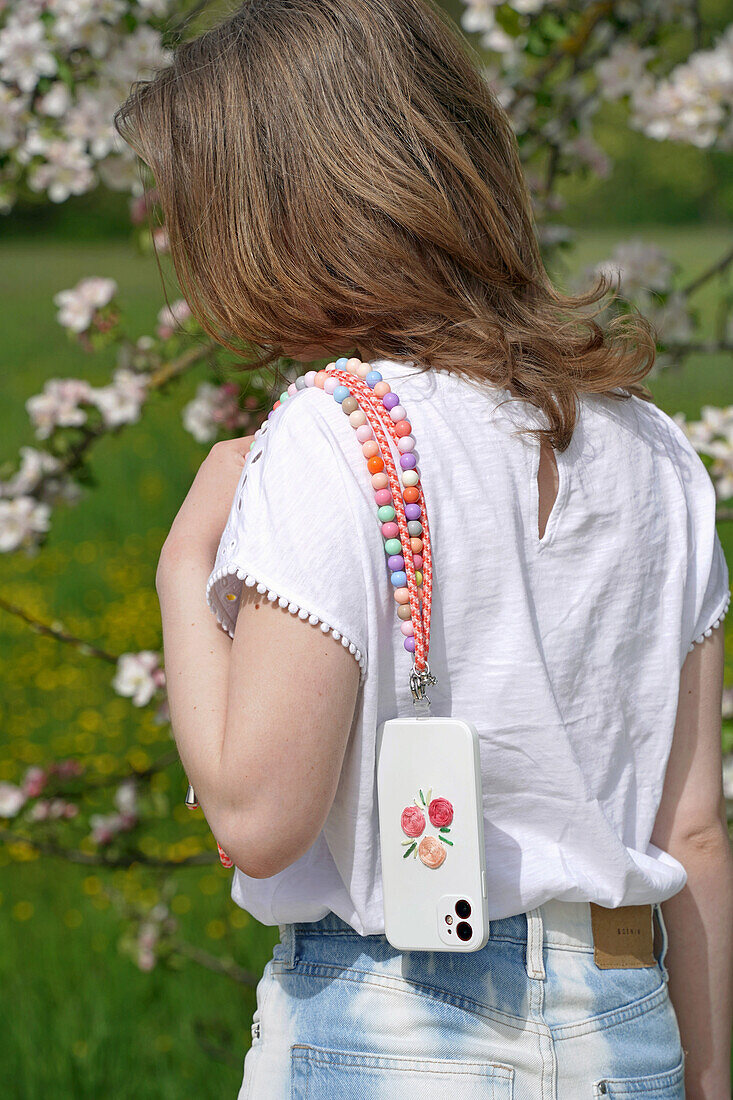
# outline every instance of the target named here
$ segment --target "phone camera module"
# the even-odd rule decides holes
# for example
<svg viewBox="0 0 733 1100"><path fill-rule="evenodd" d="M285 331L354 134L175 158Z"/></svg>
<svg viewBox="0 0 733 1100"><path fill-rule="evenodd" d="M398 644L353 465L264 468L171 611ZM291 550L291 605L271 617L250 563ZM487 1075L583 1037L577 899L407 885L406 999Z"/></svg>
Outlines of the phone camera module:
<svg viewBox="0 0 733 1100"><path fill-rule="evenodd" d="M458 938L464 941L470 940L472 936L472 928L466 921L460 921L456 928Z"/></svg>
<svg viewBox="0 0 733 1100"><path fill-rule="evenodd" d="M468 918L471 914L471 904L465 899L460 899L455 906L455 911L459 918L464 919Z"/></svg>

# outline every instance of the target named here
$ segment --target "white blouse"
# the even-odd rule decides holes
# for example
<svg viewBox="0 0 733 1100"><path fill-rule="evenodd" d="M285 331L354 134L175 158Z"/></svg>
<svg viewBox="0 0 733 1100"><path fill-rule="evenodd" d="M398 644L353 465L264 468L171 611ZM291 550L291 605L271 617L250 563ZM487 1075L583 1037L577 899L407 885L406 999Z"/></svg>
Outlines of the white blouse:
<svg viewBox="0 0 733 1100"><path fill-rule="evenodd" d="M715 489L704 465L679 426L653 403L584 395L571 445L557 456L559 490L542 538L538 534L538 437L515 435L517 426L543 424L538 411L504 391L384 359L373 363L399 396L412 427L432 537L434 580L430 654L432 713L470 719L480 731L489 913L493 920L529 910L548 900L593 901L608 907L665 900L685 886L686 872L680 862L651 843L675 722L681 668L690 649L722 621L730 599L728 570L715 526ZM334 399L315 387L294 394L263 426L239 484L208 588L209 604L224 628L233 632L240 586L250 585L304 620L303 629L321 629L352 652L361 669L360 691L335 800L319 838L297 862L269 879L254 879L235 869L231 897L263 924L316 921L332 910L362 935L384 932L375 779L375 731L384 718L413 714L408 675L413 662L403 645L370 477L354 430Z"/></svg>

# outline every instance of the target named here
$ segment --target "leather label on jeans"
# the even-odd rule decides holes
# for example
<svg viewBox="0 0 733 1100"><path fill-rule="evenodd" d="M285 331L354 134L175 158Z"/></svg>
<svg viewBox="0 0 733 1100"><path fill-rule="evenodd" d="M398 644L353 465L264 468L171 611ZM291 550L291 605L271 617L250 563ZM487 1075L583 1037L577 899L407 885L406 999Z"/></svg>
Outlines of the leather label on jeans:
<svg viewBox="0 0 733 1100"><path fill-rule="evenodd" d="M594 960L599 969L655 967L656 961L653 949L654 930L653 925L653 907L649 904L608 908L590 902L594 947Z"/></svg>

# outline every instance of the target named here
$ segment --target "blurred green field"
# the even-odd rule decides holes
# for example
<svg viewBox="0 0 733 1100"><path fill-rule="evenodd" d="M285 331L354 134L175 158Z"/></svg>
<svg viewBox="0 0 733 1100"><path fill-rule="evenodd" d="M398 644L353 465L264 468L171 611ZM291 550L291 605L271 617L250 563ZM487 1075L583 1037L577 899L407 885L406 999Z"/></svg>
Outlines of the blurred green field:
<svg viewBox="0 0 733 1100"><path fill-rule="evenodd" d="M103 873L48 858L30 858L25 850L0 848L0 979L6 1011L0 1046L7 1100L92 1100L111 1095L117 1100L172 1100L197 1089L202 1096L237 1096L255 992L191 963L142 973L116 947L120 925L100 885L109 878L133 900L155 900L155 886L125 872ZM159 546L205 451L184 432L179 414L204 372L184 379L169 397L153 396L140 423L103 442L94 451L93 466L98 485L76 508L56 511L48 545L38 557L14 556L2 562L1 594L47 620L61 620L68 630L115 653L160 647L160 635L153 581ZM101 776L110 773L121 756L142 767L171 746L168 733L110 691L111 668L38 635L0 611L0 640L5 658L0 675L1 779L17 782L29 765L67 754L82 755ZM57 243L18 239L6 242L0 278L4 315L2 350L4 399L0 412L4 459L13 459L19 445L33 442L23 403L51 377L84 376L100 385L110 372L111 357L83 355L56 324L52 295L90 274L115 277L132 335L152 332L162 297L156 263L139 259L125 243ZM187 939L259 973L278 937L277 928L261 928L228 898L230 873L214 865L179 872L180 886L172 905ZM697 418L702 405L733 403L730 358L719 356L694 358L681 373L661 372L648 382L663 409ZM212 842L201 819L181 807L184 777L177 764L157 777L163 852L210 850ZM724 231L714 226L679 229L648 227L633 234L667 248L690 279L706 268L726 247ZM621 235L617 229L582 233L572 261L574 271L607 256ZM698 296L705 324L712 325L715 297L710 287ZM733 523L720 527L729 560L733 560ZM729 644L727 683L733 682Z"/></svg>

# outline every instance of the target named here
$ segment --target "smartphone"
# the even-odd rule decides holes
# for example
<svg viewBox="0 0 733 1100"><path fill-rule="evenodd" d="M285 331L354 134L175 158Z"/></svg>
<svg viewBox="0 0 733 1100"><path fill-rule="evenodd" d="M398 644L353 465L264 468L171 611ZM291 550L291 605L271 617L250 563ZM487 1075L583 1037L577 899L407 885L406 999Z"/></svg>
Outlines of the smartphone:
<svg viewBox="0 0 733 1100"><path fill-rule="evenodd" d="M398 950L475 951L487 944L489 930L482 789L478 733L473 723L452 717L413 717L388 719L377 730L377 791L386 939Z"/></svg>

